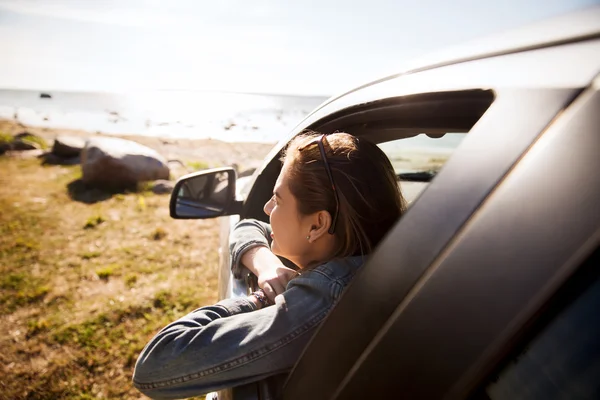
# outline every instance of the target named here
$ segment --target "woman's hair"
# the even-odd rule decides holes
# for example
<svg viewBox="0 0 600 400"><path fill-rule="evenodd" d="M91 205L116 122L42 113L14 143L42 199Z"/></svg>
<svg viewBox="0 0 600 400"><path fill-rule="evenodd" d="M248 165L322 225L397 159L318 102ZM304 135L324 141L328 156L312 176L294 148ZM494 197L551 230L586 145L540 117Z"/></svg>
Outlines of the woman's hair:
<svg viewBox="0 0 600 400"><path fill-rule="evenodd" d="M406 203L400 191L395 173L390 161L380 148L373 143L346 133L334 133L326 136L323 145L339 199L339 212L334 234L339 245L334 257L369 254L403 213L406 208ZM290 175L289 184L291 192L297 199L299 212L305 216L326 209L334 218L336 206L335 195L316 139L320 136L314 132L308 132L295 137L286 148L282 160L287 165Z"/></svg>

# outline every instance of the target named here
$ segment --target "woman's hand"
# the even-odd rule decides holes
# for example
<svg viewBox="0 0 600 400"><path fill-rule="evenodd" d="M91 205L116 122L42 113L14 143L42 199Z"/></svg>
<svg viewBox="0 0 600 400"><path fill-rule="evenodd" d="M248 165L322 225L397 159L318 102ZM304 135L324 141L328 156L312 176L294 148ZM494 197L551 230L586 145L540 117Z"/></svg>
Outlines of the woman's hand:
<svg viewBox="0 0 600 400"><path fill-rule="evenodd" d="M276 255L271 252L267 247L259 246L246 251L241 258L241 262L245 266L258 277L258 286L263 289L270 302L274 303L275 297L285 291L288 282L298 274L292 269L286 267Z"/></svg>
<svg viewBox="0 0 600 400"><path fill-rule="evenodd" d="M270 265L261 266L259 274L257 275L258 279L258 286L262 288L269 300L273 303L276 296L284 292L289 281L297 275L297 272L288 268L281 264L280 266Z"/></svg>

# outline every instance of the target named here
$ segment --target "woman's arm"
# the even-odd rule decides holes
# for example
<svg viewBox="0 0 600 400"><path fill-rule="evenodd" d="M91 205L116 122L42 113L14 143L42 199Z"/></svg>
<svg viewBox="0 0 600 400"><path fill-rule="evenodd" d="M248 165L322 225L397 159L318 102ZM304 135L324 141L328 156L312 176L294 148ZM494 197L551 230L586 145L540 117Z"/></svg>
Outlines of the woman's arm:
<svg viewBox="0 0 600 400"><path fill-rule="evenodd" d="M255 272L250 269L251 265L247 265L243 264L242 259L245 253L252 249L263 248L270 250L271 235L271 229L269 224L253 219L246 219L238 222L232 231L229 238L229 244L231 268L235 278L239 279L243 278L244 268L248 268L251 272Z"/></svg>
<svg viewBox="0 0 600 400"><path fill-rule="evenodd" d="M297 275L296 271L286 267L278 257L271 251L269 246L271 241L270 235L271 231L270 225L253 219L247 219L238 223L230 236L231 269L236 278L241 278L244 267L254 274L258 277L258 284L265 292L270 301L273 302L275 297L285 291L287 284L293 277Z"/></svg>
<svg viewBox="0 0 600 400"><path fill-rule="evenodd" d="M215 305L198 309L164 328L144 348L136 364L133 380L136 387L148 396L155 398L181 398L259 380L275 374L289 371L297 360L316 328L333 305L334 301L332 286L341 285L336 281L325 282L302 276L293 280L284 294L277 297L276 305L256 310L256 304L246 298L223 300Z"/></svg>

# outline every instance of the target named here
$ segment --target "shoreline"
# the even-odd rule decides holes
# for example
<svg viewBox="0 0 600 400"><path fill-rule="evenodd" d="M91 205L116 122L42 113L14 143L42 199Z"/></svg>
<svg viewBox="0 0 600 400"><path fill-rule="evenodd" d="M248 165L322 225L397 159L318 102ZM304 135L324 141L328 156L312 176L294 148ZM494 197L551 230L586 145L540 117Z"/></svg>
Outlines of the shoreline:
<svg viewBox="0 0 600 400"><path fill-rule="evenodd" d="M13 91L0 89L0 120L8 120L40 128L81 130L123 136L131 135L175 139L210 139L228 142L276 143L319 105L325 101L326 97L224 92L197 92L181 91L116 93L66 92ZM39 97L43 94L53 97Z"/></svg>
<svg viewBox="0 0 600 400"><path fill-rule="evenodd" d="M85 138L92 137L110 137L126 139L139 143L155 150L167 160L178 160L184 163L204 162L211 168L237 165L239 171L259 167L266 156L276 143L244 142L229 142L213 139L166 138L133 134L111 134L100 132L91 132L79 129L50 128L23 124L14 120L0 119L0 131L13 135L26 131L30 133L41 137L48 141L50 147L57 136L72 136Z"/></svg>

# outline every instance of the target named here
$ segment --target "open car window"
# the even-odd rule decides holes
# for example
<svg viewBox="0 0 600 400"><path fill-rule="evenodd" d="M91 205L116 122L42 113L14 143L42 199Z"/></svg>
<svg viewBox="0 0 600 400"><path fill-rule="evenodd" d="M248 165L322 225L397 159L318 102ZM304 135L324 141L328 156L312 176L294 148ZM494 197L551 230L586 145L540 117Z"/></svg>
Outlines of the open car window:
<svg viewBox="0 0 600 400"><path fill-rule="evenodd" d="M409 205L415 200L451 156L466 136L464 133L448 133L441 137L434 137L422 134L407 138L395 140L378 144L390 160L397 175L401 190Z"/></svg>
<svg viewBox="0 0 600 400"><path fill-rule="evenodd" d="M305 130L312 130L326 134L343 131L378 144L391 159L399 174L418 173L420 168L428 168L433 163L435 172L441 168L466 135L458 132L469 132L493 103L495 96L493 91L488 89L473 89L451 92L428 93L387 98L371 102L358 104L332 113L318 121L308 124L300 123L295 134L299 134ZM272 152L277 155L267 163L249 192L244 207L243 217L266 220L262 207L272 194L272 188L281 168L280 153L285 147L286 142L281 142ZM421 179L414 184L401 183L401 189L409 203L419 195L433 175L429 174L429 179ZM426 154L418 153L418 148L426 150ZM402 182L407 181L406 176L400 176ZM402 160L409 157L408 162ZM411 164L410 169L405 166Z"/></svg>

